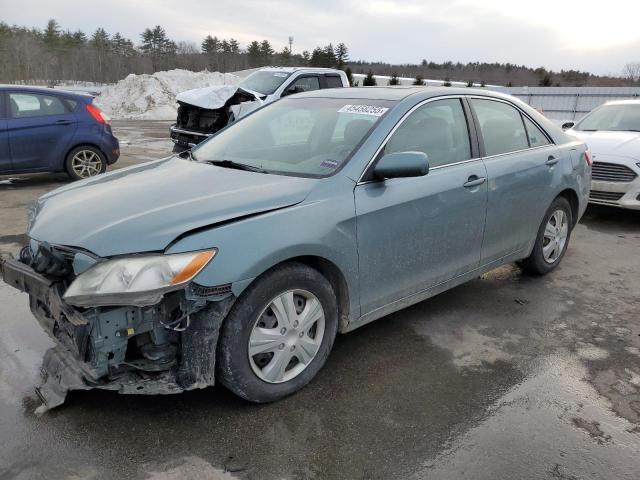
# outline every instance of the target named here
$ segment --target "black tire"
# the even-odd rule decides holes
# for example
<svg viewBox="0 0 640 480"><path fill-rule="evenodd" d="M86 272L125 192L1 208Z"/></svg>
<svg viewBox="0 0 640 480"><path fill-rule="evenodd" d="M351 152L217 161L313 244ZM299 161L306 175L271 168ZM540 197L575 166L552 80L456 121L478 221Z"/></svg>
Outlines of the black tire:
<svg viewBox="0 0 640 480"><path fill-rule="evenodd" d="M76 147L70 151L65 160L65 170L66 172L72 180L79 180L101 174L105 172L107 167L107 162L105 156L97 147L86 145ZM74 157L80 153L81 157L83 152L86 152L86 158L97 159L90 162L98 166L95 168L87 169L88 174L86 176L82 176L74 167Z"/></svg>
<svg viewBox="0 0 640 480"><path fill-rule="evenodd" d="M318 372L324 364L331 350L338 328L338 317L335 293L327 279L317 271L305 265L292 262L277 267L261 276L243 292L232 308L223 325L218 348L217 379L234 393L247 400L259 403L271 402L287 396L303 388ZM290 290L304 290L314 295L320 303L324 311L324 334L317 353L306 367L297 376L281 383L270 383L262 379L254 372L249 359L249 339L253 328L259 317L273 299Z"/></svg>
<svg viewBox="0 0 640 480"><path fill-rule="evenodd" d="M555 269L561 262L565 254L569 244L573 226L572 210L568 201L563 197L557 197L552 203L545 215L539 228L534 246L530 256L518 262L519 264L526 273L534 275L544 275ZM562 210L566 216L568 224L567 238L559 255L551 262L546 261L543 253L544 237L545 229L550 218L556 210Z"/></svg>

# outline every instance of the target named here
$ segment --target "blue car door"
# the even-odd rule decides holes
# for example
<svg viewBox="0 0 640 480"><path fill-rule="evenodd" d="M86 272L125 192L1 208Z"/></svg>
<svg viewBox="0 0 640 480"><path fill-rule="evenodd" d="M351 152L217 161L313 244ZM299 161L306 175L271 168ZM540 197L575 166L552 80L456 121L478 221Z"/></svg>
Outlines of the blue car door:
<svg viewBox="0 0 640 480"><path fill-rule="evenodd" d="M553 184L561 184L562 168L561 158L557 148L533 121L508 102L478 97L469 100L477 120L480 138L484 145L485 155L483 160L486 166L489 186L486 228L482 252L482 263L487 264L524 250L532 244L543 216L555 196Z"/></svg>
<svg viewBox="0 0 640 480"><path fill-rule="evenodd" d="M3 172L11 170L11 161L7 128L5 94L0 91L0 172Z"/></svg>
<svg viewBox="0 0 640 480"><path fill-rule="evenodd" d="M376 158L385 154L407 151L422 151L429 157L430 170L426 176L361 182L355 187L360 283L361 314L365 315L393 302L428 289L472 270L479 265L486 213L487 189L485 166L479 156L474 136L470 134L470 113L462 99L454 97L424 103L407 116L386 143Z"/></svg>
<svg viewBox="0 0 640 480"><path fill-rule="evenodd" d="M54 94L37 93L30 91L10 91L7 96L9 114L8 123L9 141L13 170L58 170L63 168L64 157L70 145L77 126L77 121L69 103Z"/></svg>

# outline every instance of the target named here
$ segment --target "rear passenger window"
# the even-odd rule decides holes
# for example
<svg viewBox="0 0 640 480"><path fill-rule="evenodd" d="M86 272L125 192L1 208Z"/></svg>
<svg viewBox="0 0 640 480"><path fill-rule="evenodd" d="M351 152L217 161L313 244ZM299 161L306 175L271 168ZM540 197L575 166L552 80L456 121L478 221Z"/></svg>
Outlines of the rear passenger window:
<svg viewBox="0 0 640 480"><path fill-rule="evenodd" d="M487 156L496 155L526 149L529 147L529 143L520 112L513 107L505 103L491 100L479 99L474 98L470 100L478 120L481 133L484 141L485 151Z"/></svg>
<svg viewBox="0 0 640 480"><path fill-rule="evenodd" d="M327 87L325 88L339 88L343 87L341 78L338 76L333 75L331 76L326 76L325 78Z"/></svg>
<svg viewBox="0 0 640 480"><path fill-rule="evenodd" d="M467 123L463 108L459 99L447 99L430 102L418 108L401 124L388 141L384 150L385 154L409 151L418 151L426 153L431 167L439 166L466 160L471 158L470 142Z"/></svg>
<svg viewBox="0 0 640 480"><path fill-rule="evenodd" d="M5 97L4 93L0 92L0 119L4 119L6 117L5 102Z"/></svg>
<svg viewBox="0 0 640 480"><path fill-rule="evenodd" d="M547 145L550 143L547 138L543 133L530 119L523 115L525 126L527 131L529 142L530 147L537 147Z"/></svg>
<svg viewBox="0 0 640 480"><path fill-rule="evenodd" d="M9 105L12 118L19 118L54 115L63 114L67 112L64 104L59 98L47 95L26 93L9 93Z"/></svg>
<svg viewBox="0 0 640 480"><path fill-rule="evenodd" d="M304 92L316 90L320 89L319 77L312 76L314 77L304 77L300 78L293 83L290 88L298 88Z"/></svg>

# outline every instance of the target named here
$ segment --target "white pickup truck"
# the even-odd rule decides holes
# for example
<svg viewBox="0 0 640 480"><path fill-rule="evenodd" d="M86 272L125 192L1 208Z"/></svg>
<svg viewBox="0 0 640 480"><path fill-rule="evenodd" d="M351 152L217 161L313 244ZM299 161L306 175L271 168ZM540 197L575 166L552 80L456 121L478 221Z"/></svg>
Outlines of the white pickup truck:
<svg viewBox="0 0 640 480"><path fill-rule="evenodd" d="M235 86L229 85L205 87L180 93L176 98L179 107L176 123L170 127L171 138L174 143L174 151L181 151L191 148L223 128L229 123L266 104L288 95L320 89L350 87L346 74L342 70L324 68L288 67L265 67L252 73Z"/></svg>

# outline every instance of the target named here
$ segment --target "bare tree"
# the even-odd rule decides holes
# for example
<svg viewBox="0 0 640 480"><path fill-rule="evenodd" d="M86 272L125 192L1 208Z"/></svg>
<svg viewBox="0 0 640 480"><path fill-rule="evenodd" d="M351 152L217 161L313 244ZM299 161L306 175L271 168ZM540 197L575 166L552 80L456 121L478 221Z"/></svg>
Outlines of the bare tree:
<svg viewBox="0 0 640 480"><path fill-rule="evenodd" d="M626 64L623 68L622 75L626 78L634 82L640 81L640 62L631 62Z"/></svg>

